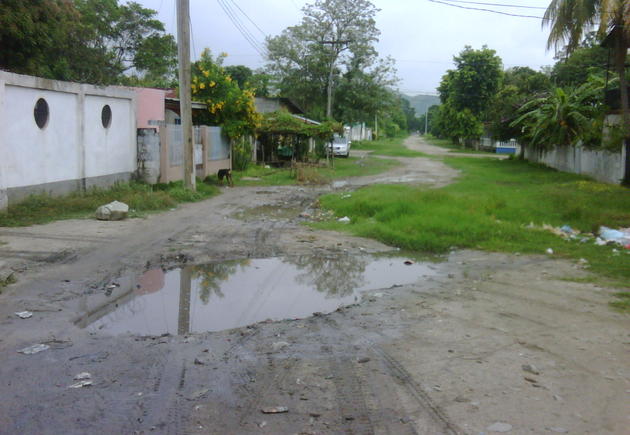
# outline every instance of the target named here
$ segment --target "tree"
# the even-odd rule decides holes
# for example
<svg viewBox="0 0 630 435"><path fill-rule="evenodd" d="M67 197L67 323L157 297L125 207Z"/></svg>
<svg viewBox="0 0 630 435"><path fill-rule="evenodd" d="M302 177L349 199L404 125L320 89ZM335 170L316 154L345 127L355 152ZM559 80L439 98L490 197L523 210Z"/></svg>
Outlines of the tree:
<svg viewBox="0 0 630 435"><path fill-rule="evenodd" d="M102 84L131 84L170 85L175 77L176 59L176 45L173 36L165 34L163 24L153 17L158 13L133 2L123 5L118 4L118 0L3 0L0 10L0 68L20 73L40 76L53 79Z"/></svg>
<svg viewBox="0 0 630 435"><path fill-rule="evenodd" d="M81 14L83 22L89 33L86 37L85 44L105 56L117 73L111 80L115 83L125 83L127 77L133 77L132 82L150 85L158 85L171 82L175 79L177 70L177 46L173 36L165 33L164 24L155 18L157 11L146 8L135 2L120 5L117 0L75 0L76 7Z"/></svg>
<svg viewBox="0 0 630 435"><path fill-rule="evenodd" d="M35 75L47 78L57 78L67 80L72 77L72 65L75 58L67 57L75 45L77 36L81 34L79 22L80 15L71 1L39 0L3 0L0 13L0 68L18 73Z"/></svg>
<svg viewBox="0 0 630 435"><path fill-rule="evenodd" d="M345 75L350 72L369 72L380 68L374 44L377 40L379 32L375 25L374 17L377 10L369 0L317 0L312 4L306 5L302 10L304 15L300 24L286 29L278 36L267 39L268 59L268 69L276 78L276 85L281 94L295 100L306 109L309 115L316 118L326 117L333 118L335 111L335 89L339 87ZM358 75L351 73L350 82Z"/></svg>
<svg viewBox="0 0 630 435"><path fill-rule="evenodd" d="M597 136L601 144L602 117L603 109L602 99L604 82L600 80L594 79L578 87L567 90L556 88L549 94L532 100L522 106L520 110L521 116L512 122L512 126L523 130L526 138L530 144L542 148L546 148L557 145L572 145L585 138ZM598 132L594 136L593 131Z"/></svg>
<svg viewBox="0 0 630 435"><path fill-rule="evenodd" d="M223 53L214 58L209 49L205 48L202 53L200 59L192 66L192 91L193 99L207 103L208 111L197 116L196 121L208 125L222 126L226 134L233 139L237 139L247 134L253 134L261 119L254 108L254 92L248 89L241 89L235 80L231 78L222 65L224 60L227 55Z"/></svg>
<svg viewBox="0 0 630 435"><path fill-rule="evenodd" d="M595 74L604 75L608 61L608 50L598 45L584 47L579 47L564 58L559 60L553 67L551 74L551 79L555 85L560 87L569 86L578 86L586 82L589 76Z"/></svg>
<svg viewBox="0 0 630 435"><path fill-rule="evenodd" d="M498 90L502 76L502 59L496 55L496 51L483 46L481 50L475 50L467 45L459 55L454 57L456 68L455 72L451 75L448 85L452 103L456 109L469 109L474 115L479 116L484 112L490 100Z"/></svg>
<svg viewBox="0 0 630 435"><path fill-rule="evenodd" d="M459 55L454 57L456 69L447 71L443 76L438 90L442 104L439 109L435 123L434 130L440 132L442 136L450 137L456 143L462 142L466 144L483 134L483 126L482 122L486 117L489 104L499 88L502 77L502 62L495 51L484 46L479 50L475 50L466 45L464 49Z"/></svg>
<svg viewBox="0 0 630 435"><path fill-rule="evenodd" d="M507 70L504 73L502 86L489 103L486 113L486 126L493 138L500 140L507 140L520 137L521 133L520 127L511 124L519 115L519 110L523 104L530 100L541 96L548 91L550 84L549 77L545 74L526 67L515 67Z"/></svg>
<svg viewBox="0 0 630 435"><path fill-rule="evenodd" d="M566 49L568 53L574 51L579 45L586 33L599 22L598 34L602 37L606 35L610 45L614 50L614 63L619 77L622 114L622 121L626 132L625 136L626 158L624 182L630 185L630 112L628 100L628 84L625 73L625 63L630 42L630 3L626 0L552 0L544 15L543 24L550 26L550 33L548 41L548 49L553 46L557 48L559 44L566 43Z"/></svg>

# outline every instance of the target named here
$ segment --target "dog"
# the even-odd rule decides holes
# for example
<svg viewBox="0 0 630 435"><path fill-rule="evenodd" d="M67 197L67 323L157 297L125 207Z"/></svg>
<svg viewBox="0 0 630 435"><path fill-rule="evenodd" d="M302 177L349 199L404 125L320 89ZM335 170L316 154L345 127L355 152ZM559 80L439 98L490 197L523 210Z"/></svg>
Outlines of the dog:
<svg viewBox="0 0 630 435"><path fill-rule="evenodd" d="M217 174L219 185L223 185L223 182L224 178L226 179L228 184L230 187L234 187L234 185L232 175L232 171L229 169L220 169Z"/></svg>

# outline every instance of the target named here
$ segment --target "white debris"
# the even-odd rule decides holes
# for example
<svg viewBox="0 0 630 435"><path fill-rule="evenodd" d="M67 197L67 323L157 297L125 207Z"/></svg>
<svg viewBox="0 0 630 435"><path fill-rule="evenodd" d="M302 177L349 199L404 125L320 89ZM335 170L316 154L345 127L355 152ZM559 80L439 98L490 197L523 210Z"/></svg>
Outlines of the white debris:
<svg viewBox="0 0 630 435"><path fill-rule="evenodd" d="M46 350L50 348L51 347L45 344L34 344L36 345L29 346L20 350L18 350L19 353L26 354L35 354Z"/></svg>
<svg viewBox="0 0 630 435"><path fill-rule="evenodd" d="M552 255L553 255L554 252L552 248L547 248L546 251L547 254Z"/></svg>
<svg viewBox="0 0 630 435"><path fill-rule="evenodd" d="M68 388L76 389L86 387L92 386L93 384L91 380L82 380L80 381L68 386Z"/></svg>
<svg viewBox="0 0 630 435"><path fill-rule="evenodd" d="M15 315L21 318L22 319L27 319L31 317L32 317L33 313L29 311L23 311L19 312L15 312Z"/></svg>
<svg viewBox="0 0 630 435"><path fill-rule="evenodd" d="M91 374L87 372L83 372L78 374L74 377L74 380L86 380L91 379Z"/></svg>
<svg viewBox="0 0 630 435"><path fill-rule="evenodd" d="M348 223L352 220L347 216L345 216L343 217L338 219L338 222L347 223Z"/></svg>

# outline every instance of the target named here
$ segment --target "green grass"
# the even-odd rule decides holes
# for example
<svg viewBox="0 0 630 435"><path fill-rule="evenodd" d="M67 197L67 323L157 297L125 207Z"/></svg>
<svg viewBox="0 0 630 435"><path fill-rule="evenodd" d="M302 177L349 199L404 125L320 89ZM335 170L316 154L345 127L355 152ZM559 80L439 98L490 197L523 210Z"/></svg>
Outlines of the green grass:
<svg viewBox="0 0 630 435"><path fill-rule="evenodd" d="M83 193L79 192L60 197L53 197L44 194L32 195L15 205L10 206L7 213L0 215L0 226L22 226L47 223L56 220L75 218L85 218L93 215L97 207L115 200L126 203L130 208L130 216L135 217L140 216L148 212L163 210L175 207L178 203L198 201L216 195L219 191L216 187L197 181L197 192L189 191L183 188L182 182L178 182L153 186L134 182L118 184L108 189L101 189L95 188Z"/></svg>
<svg viewBox="0 0 630 435"><path fill-rule="evenodd" d="M406 137L400 137L379 139L374 141L360 141L352 142L351 149L373 151L374 154L398 157L427 157L427 154L420 152L411 150L404 146L403 143Z"/></svg>
<svg viewBox="0 0 630 435"><path fill-rule="evenodd" d="M618 292L613 295L618 299L611 302L610 301L610 305L622 311L630 312L630 292Z"/></svg>
<svg viewBox="0 0 630 435"><path fill-rule="evenodd" d="M396 166L400 165L399 161L388 159L380 159L369 156L362 159L353 157L347 158L335 158L334 163L334 168L327 167L317 168L309 168L311 173L309 178L313 178L315 182L325 183L331 180L355 176L372 175L384 172ZM299 184L299 181L289 168L266 168L261 165L250 166L246 171L234 171L233 176L236 185L282 185ZM243 177L258 178L261 180L243 180Z"/></svg>
<svg viewBox="0 0 630 435"><path fill-rule="evenodd" d="M370 237L399 248L436 253L443 253L452 248L469 248L497 251L543 254L547 248L552 248L555 255L567 258L588 260L590 270L630 286L630 255L620 246L615 254L610 246L597 246L592 242L567 241L547 231L525 228L531 222L538 226L546 223L555 226L568 225L583 232L596 231L602 224L613 228L630 226L630 194L627 188L594 182L579 176L559 172L518 160L477 159L449 157L444 161L464 173L456 183L441 189L432 190L402 185L380 185L363 188L354 193L351 198L342 198L340 194L330 194L321 198L322 207L334 210L336 216L350 216L351 224L343 224L333 221L314 225L318 227L348 231L359 236Z"/></svg>
<svg viewBox="0 0 630 435"><path fill-rule="evenodd" d="M15 274L11 273L5 278L0 278L0 293L1 293L3 288L11 284L13 284L17 282L17 280L14 275Z"/></svg>
<svg viewBox="0 0 630 435"><path fill-rule="evenodd" d="M428 143L432 145L447 149L451 152L454 153L479 154L495 154L488 151L481 151L475 150L468 148L462 148L461 146L454 144L451 140L447 139L440 139L430 135L431 134L422 137Z"/></svg>

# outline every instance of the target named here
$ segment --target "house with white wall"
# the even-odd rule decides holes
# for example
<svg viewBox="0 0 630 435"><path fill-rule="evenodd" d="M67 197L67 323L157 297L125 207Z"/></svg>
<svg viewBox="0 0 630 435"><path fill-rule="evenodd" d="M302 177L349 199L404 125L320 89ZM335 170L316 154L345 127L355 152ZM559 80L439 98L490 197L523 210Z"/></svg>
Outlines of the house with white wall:
<svg viewBox="0 0 630 435"><path fill-rule="evenodd" d="M32 193L63 194L96 186L107 187L117 182L130 180L137 168L136 133L136 94L133 90L116 87L102 87L91 85L58 81L0 71L0 211Z"/></svg>

